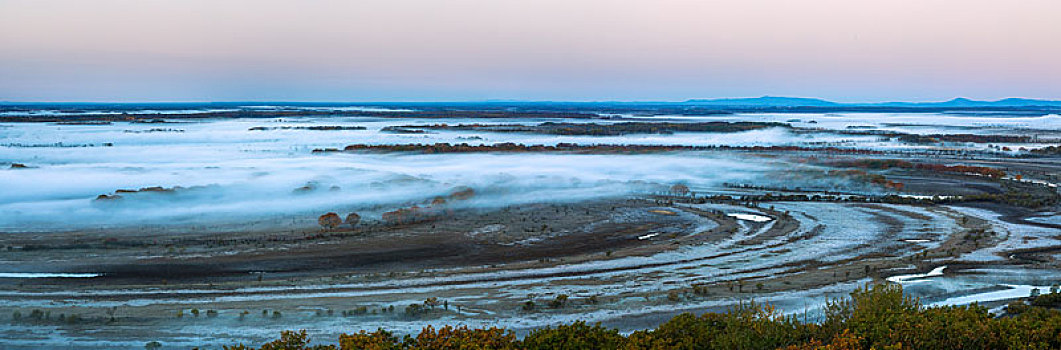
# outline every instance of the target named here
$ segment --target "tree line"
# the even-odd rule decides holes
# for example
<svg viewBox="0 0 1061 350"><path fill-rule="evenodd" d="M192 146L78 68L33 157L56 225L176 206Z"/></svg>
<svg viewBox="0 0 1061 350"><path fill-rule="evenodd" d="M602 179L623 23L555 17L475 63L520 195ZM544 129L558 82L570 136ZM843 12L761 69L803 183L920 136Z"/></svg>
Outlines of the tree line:
<svg viewBox="0 0 1061 350"><path fill-rule="evenodd" d="M351 152L404 152L429 154L503 152L508 153L547 152L567 152L589 154L630 154L681 151L710 151L714 150L731 151L760 151L764 152L777 151L793 152L797 151L820 152L838 154L881 155L885 151L862 149L826 147L776 146L739 146L719 145L699 146L677 145L628 145L606 144L583 145L571 143L559 143L555 145L528 145L513 143L504 143L471 145L467 143L454 144L446 143L436 143L434 144L355 144L349 145L342 149L332 148L314 149L312 153Z"/></svg>
<svg viewBox="0 0 1061 350"><path fill-rule="evenodd" d="M676 123L672 122L625 122L604 124L587 123L546 122L535 125L511 124L456 124L410 125L387 127L383 131L403 129L471 130L476 131L530 133L560 135L602 136L614 136L630 134L671 134L675 132L738 132L777 127L791 128L790 124L773 122L726 122L714 121L708 122Z"/></svg>

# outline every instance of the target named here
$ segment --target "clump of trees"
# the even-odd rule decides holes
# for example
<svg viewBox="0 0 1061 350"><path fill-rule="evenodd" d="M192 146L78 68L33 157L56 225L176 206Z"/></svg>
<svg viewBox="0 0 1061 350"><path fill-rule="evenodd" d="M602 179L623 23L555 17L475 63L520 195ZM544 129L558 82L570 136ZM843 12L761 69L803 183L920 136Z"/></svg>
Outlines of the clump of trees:
<svg viewBox="0 0 1061 350"><path fill-rule="evenodd" d="M343 221L338 214L333 212L331 212L321 215L318 219L318 224L325 230L332 230L336 228L343 223Z"/></svg>
<svg viewBox="0 0 1061 350"><path fill-rule="evenodd" d="M1030 208L1040 208L1052 206L1061 203L1061 194L1049 187L1031 183L1024 183L1017 181L1002 181L1001 184L1005 192L999 193L985 193L956 196L937 196L930 198L920 198L890 194L881 196L835 195L779 194L769 193L761 195L744 195L739 199L726 195L695 196L690 198L672 197L659 197L668 200L678 200L688 203L730 203L741 204L777 201L789 202L796 201L825 202L846 202L933 205L972 202L982 202L1003 203L1016 206ZM888 186L886 179L873 177L862 178L872 183ZM865 176L858 173L845 173L841 176ZM901 188L902 183L892 182L892 188ZM741 185L733 187L742 188L757 188L754 186ZM842 170L845 172L863 172L860 170ZM835 175L841 173L833 173L841 170L834 170L829 173Z"/></svg>
<svg viewBox="0 0 1061 350"><path fill-rule="evenodd" d="M13 323L44 324L51 324L55 325L62 324L78 324L87 320L78 314L72 314L68 315L61 313L57 316L53 318L51 311L47 311L38 309L33 309L28 315L24 315L21 311L17 310L13 311L12 314L11 319ZM112 313L110 321L114 321ZM97 319L98 322L103 320Z"/></svg>
<svg viewBox="0 0 1061 350"><path fill-rule="evenodd" d="M946 172L981 175L997 179L1003 178L1006 174L1004 170L994 168L978 166L933 164L925 163L915 163L903 160L893 159L862 159L858 160L836 162L829 164L838 167L848 167L857 168L878 169L882 170L894 168L924 170L934 172Z"/></svg>
<svg viewBox="0 0 1061 350"><path fill-rule="evenodd" d="M889 180L883 175L867 173L868 172L858 169L849 169L837 170L833 170L829 170L827 174L831 177L844 178L850 178L859 181L870 183L876 185L882 186L888 189L893 189L900 192L904 186L902 183Z"/></svg>
<svg viewBox="0 0 1061 350"><path fill-rule="evenodd" d="M968 143L1041 143L1055 141L1050 139L1041 139L1037 136L1017 135L1000 135L970 134L912 134L889 130L864 130L871 127L848 126L846 130L836 130L831 132L848 135L871 135L889 138L894 138L901 142L915 144L932 144L945 142ZM895 123L885 123L893 126L900 125Z"/></svg>
<svg viewBox="0 0 1061 350"><path fill-rule="evenodd" d="M437 196L430 201L430 205L425 206L413 205L409 207L396 209L382 214L382 221L392 224L406 224L427 221L435 219L451 212L445 208L448 202L468 200L474 197L476 194L475 190L469 187L462 186L454 189L447 197Z"/></svg>
<svg viewBox="0 0 1061 350"><path fill-rule="evenodd" d="M421 304L410 304L406 307L404 312L405 316L412 318L418 318L423 316L443 309L447 310L449 309L449 305L448 301L439 300L437 297L430 297Z"/></svg>
<svg viewBox="0 0 1061 350"><path fill-rule="evenodd" d="M879 155L887 153L880 150L830 147L774 146L741 146L719 145L700 146L680 145L639 145L605 144L583 145L568 143L559 143L555 145L528 145L512 143L506 143L470 145L466 143L455 144L445 143L433 144L398 144L390 145L368 144L355 144L346 146L342 149L334 148L326 148L314 149L312 153L347 152L409 152L427 154L499 152L510 153L556 152L566 152L588 154L636 154L660 152L687 151L741 151L764 152L814 152L830 154Z"/></svg>
<svg viewBox="0 0 1061 350"><path fill-rule="evenodd" d="M932 134L928 135L914 134L904 134L898 135L897 139L903 142L920 144L946 142L979 143L1024 143L1037 142L1037 139L1031 136L1019 135L991 135L969 134Z"/></svg>
<svg viewBox="0 0 1061 350"><path fill-rule="evenodd" d="M122 196L115 194L116 195L112 195L100 194L102 195L98 195L95 199L97 201L110 201L117 200L123 198Z"/></svg>
<svg viewBox="0 0 1061 350"><path fill-rule="evenodd" d="M819 323L800 322L797 316L786 316L771 306L752 302L739 304L726 313L682 314L653 329L622 335L617 330L581 322L535 330L520 341L509 331L497 328L476 329L460 327L425 328L420 334L401 338L384 330L341 335L338 345L309 346L306 332L284 331L278 340L263 345L260 349L772 349L799 350L826 349L842 350L873 349L1061 349L1061 311L1027 304L1021 311L1008 317L997 318L979 305L936 307L925 307L917 300L904 295L900 285L875 285L857 289L848 298L831 301L825 309L825 319ZM237 345L225 349L246 350L255 348Z"/></svg>
<svg viewBox="0 0 1061 350"><path fill-rule="evenodd" d="M318 217L318 223L324 231L336 229L344 223L354 229L361 221L361 216L354 212L348 214L344 220L336 212L329 212Z"/></svg>
<svg viewBox="0 0 1061 350"><path fill-rule="evenodd" d="M1031 154L1043 156L1054 156L1061 155L1061 145L1056 146L1050 146L1039 148L1029 150L1030 155Z"/></svg>
<svg viewBox="0 0 1061 350"><path fill-rule="evenodd" d="M116 189L113 194L103 194L99 195L94 199L97 201L118 200L123 198L123 195L129 195L148 194L152 193L159 194L165 194L169 195L189 191L196 191L208 189L217 185L210 185L206 186L192 186L188 187L178 186L168 187L156 186L144 187L136 189Z"/></svg>
<svg viewBox="0 0 1061 350"><path fill-rule="evenodd" d="M425 130L398 126L386 126L379 131L384 132L400 134L425 134L429 133Z"/></svg>
<svg viewBox="0 0 1061 350"><path fill-rule="evenodd" d="M332 131L355 130L366 130L366 127L360 126L286 126L272 127L258 126L256 127L252 127L247 130L252 131L282 130L300 130L323 131Z"/></svg>
<svg viewBox="0 0 1061 350"><path fill-rule="evenodd" d="M790 124L773 122L714 122L675 123L669 122L626 122L606 124L590 123L546 122L535 125L511 124L463 124L451 125L445 124L423 125L409 125L386 127L382 131L420 130L424 129L445 130L470 130L496 132L527 133L561 135L614 136L632 134L671 134L675 132L737 132L755 130L774 127L791 128Z"/></svg>
<svg viewBox="0 0 1061 350"><path fill-rule="evenodd" d="M671 185L670 192L673 194L679 196L686 196L690 194L690 190L687 185L683 184L676 184L672 186Z"/></svg>

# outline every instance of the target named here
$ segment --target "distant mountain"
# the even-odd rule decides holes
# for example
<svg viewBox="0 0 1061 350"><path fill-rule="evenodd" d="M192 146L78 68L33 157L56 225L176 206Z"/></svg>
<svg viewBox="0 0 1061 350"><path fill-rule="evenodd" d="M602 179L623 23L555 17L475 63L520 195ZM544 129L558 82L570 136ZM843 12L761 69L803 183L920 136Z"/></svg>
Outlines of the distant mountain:
<svg viewBox="0 0 1061 350"><path fill-rule="evenodd" d="M875 104L864 104L871 105L895 107L1061 107L1061 101L1014 98L1008 98L995 101L987 101L973 100L965 98L956 98L951 100L942 102L891 102Z"/></svg>
<svg viewBox="0 0 1061 350"><path fill-rule="evenodd" d="M981 107L1061 107L1061 101L1055 100L1045 100L1018 98L1008 98L995 101L984 101L965 98L956 98L948 101L938 102L894 102L872 103L840 103L814 98L764 96L756 98L730 98L708 99L691 99L684 102L688 104L715 106L746 107L876 107L914 107L945 108L952 107L956 108Z"/></svg>
<svg viewBox="0 0 1061 350"><path fill-rule="evenodd" d="M743 106L766 107L784 106L785 107L810 106L816 107L831 106L838 106L842 104L815 98L782 97L770 96L763 96L756 98L731 98L709 99L689 99L686 103L701 105L722 106Z"/></svg>
<svg viewBox="0 0 1061 350"><path fill-rule="evenodd" d="M992 102L994 105L1005 106L1061 106L1061 101L1041 100L1034 99L1014 98L1008 98Z"/></svg>

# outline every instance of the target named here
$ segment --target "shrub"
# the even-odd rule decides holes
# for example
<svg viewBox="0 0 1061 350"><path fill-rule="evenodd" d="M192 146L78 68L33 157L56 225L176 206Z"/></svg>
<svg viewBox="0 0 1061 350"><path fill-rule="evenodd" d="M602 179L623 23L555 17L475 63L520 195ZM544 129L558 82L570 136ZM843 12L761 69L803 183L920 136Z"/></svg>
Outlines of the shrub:
<svg viewBox="0 0 1061 350"><path fill-rule="evenodd" d="M406 341L405 348L422 349L517 349L515 335L500 328L470 329L465 326L457 328L446 326L436 330L429 326L422 330L420 334L414 338Z"/></svg>
<svg viewBox="0 0 1061 350"><path fill-rule="evenodd" d="M557 295L555 299L550 302L549 306L555 309L562 308L566 305L566 304L569 297L565 294L559 294L561 295Z"/></svg>
<svg viewBox="0 0 1061 350"><path fill-rule="evenodd" d="M522 345L524 349L617 349L626 339L616 330L603 327L598 323L592 326L588 325L583 321L577 321L569 325L561 325L554 328L544 328L533 331L525 337Z"/></svg>
<svg viewBox="0 0 1061 350"><path fill-rule="evenodd" d="M391 333L379 328L377 331L369 333L364 331L353 334L342 334L339 338L339 343L340 349L346 350L347 349L385 350L398 350L403 348L403 344L399 342L399 339Z"/></svg>
<svg viewBox="0 0 1061 350"><path fill-rule="evenodd" d="M995 318L980 306L923 307L918 300L904 296L900 285L868 285L857 289L847 298L830 302L825 309L825 320L820 323L804 323L783 314L769 305L742 302L725 313L681 314L654 329L634 332L628 336L620 335L617 330L578 321L571 324L533 330L522 342L504 330L496 328L478 329L459 327L426 328L415 337L407 336L402 340L384 330L340 335L339 349L674 349L774 349L793 350L940 349L1061 349L1061 311L1019 303L1023 311L1011 317ZM287 331L277 340L263 345L260 349L337 349L331 345L309 348L305 332ZM253 349L241 345L227 349Z"/></svg>

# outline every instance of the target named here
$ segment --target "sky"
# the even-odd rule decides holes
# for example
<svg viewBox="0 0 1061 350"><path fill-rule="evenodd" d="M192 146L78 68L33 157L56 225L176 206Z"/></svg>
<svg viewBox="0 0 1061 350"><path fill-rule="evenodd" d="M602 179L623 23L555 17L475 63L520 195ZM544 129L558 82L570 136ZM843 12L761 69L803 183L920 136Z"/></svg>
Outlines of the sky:
<svg viewBox="0 0 1061 350"><path fill-rule="evenodd" d="M302 0L0 0L0 101L470 101L496 99L575 101L681 101L689 98L775 96L820 97L843 102L930 101L961 97L988 99L1011 97L1061 99L1061 1L1055 0L479 0Z"/></svg>

